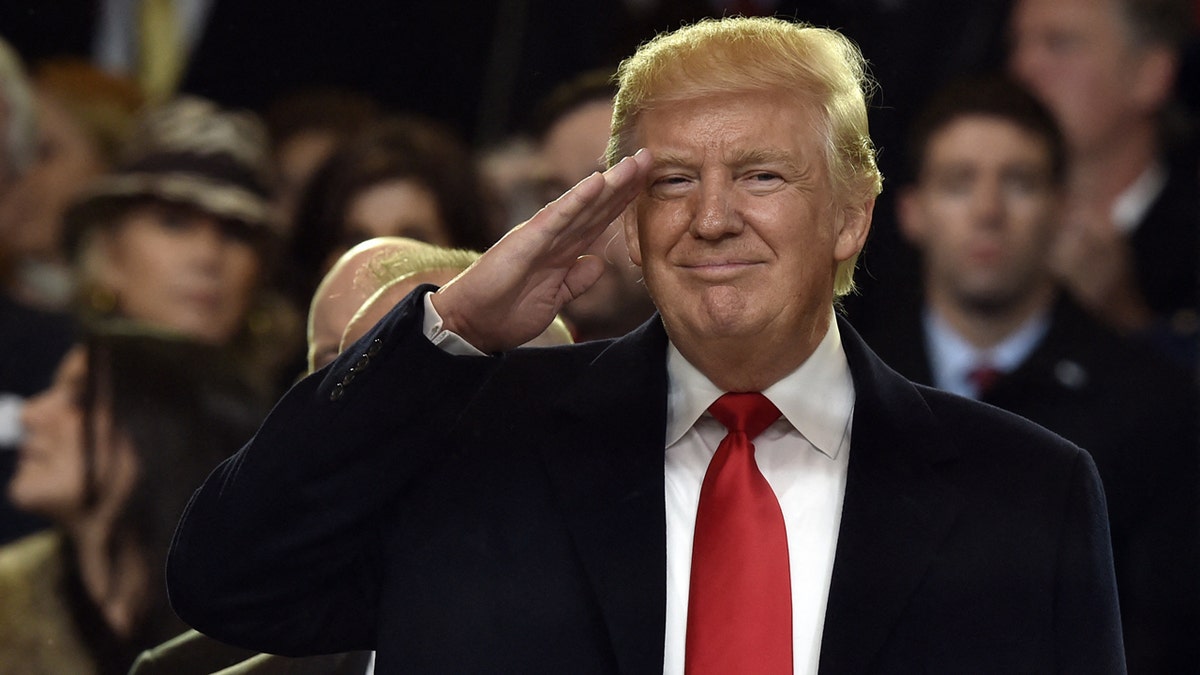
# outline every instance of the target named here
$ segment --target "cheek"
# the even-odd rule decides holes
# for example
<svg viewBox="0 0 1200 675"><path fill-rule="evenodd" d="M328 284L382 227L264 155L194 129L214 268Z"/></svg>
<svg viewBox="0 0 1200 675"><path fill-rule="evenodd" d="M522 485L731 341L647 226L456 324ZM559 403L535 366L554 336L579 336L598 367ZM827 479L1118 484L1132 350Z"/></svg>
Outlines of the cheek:
<svg viewBox="0 0 1200 675"><path fill-rule="evenodd" d="M58 455L22 463L9 486L9 493L12 500L19 508L50 517L61 517L81 506L84 490L84 474L82 457L79 453L69 456L60 450Z"/></svg>
<svg viewBox="0 0 1200 675"><path fill-rule="evenodd" d="M254 286L259 276L260 266L257 254L251 246L238 244L228 251L228 262L225 267L227 280L240 289L247 291Z"/></svg>

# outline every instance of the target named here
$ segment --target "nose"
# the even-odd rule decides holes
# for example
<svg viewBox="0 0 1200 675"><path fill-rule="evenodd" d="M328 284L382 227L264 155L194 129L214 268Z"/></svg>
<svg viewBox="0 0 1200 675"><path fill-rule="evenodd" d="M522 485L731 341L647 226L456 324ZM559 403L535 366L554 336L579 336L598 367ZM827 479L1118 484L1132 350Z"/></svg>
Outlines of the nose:
<svg viewBox="0 0 1200 675"><path fill-rule="evenodd" d="M17 436L21 440L27 435L28 431L37 427L47 403L48 391L46 391L24 400L8 400L4 402L4 407L8 409L5 415L11 415L15 422Z"/></svg>
<svg viewBox="0 0 1200 675"><path fill-rule="evenodd" d="M710 179L702 179L694 195L698 202L690 229L693 236L700 239L715 240L739 234L744 227L733 203L733 187L730 182Z"/></svg>
<svg viewBox="0 0 1200 675"><path fill-rule="evenodd" d="M226 240L220 224L214 219L204 216L199 216L190 224L188 246L194 263L207 268L215 268L219 267L224 255Z"/></svg>
<svg viewBox="0 0 1200 675"><path fill-rule="evenodd" d="M971 206L976 223L984 227L993 228L1001 226L1004 222L1005 208L1005 203L1003 191L1003 187L997 179L980 180L972 196Z"/></svg>

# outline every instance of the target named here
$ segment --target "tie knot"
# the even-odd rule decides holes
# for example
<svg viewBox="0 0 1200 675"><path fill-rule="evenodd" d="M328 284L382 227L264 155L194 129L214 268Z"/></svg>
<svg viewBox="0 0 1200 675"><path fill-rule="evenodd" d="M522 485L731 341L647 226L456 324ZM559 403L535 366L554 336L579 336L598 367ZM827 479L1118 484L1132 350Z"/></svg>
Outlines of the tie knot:
<svg viewBox="0 0 1200 675"><path fill-rule="evenodd" d="M750 393L728 393L723 395L709 407L709 412L731 432L739 431L745 433L748 438L752 440L760 434L778 418L781 414L777 407L768 399L759 392Z"/></svg>
<svg viewBox="0 0 1200 675"><path fill-rule="evenodd" d="M982 396L990 390L1004 372L993 366L987 363L983 363L976 366L969 371L967 375L968 379L975 388L977 396Z"/></svg>

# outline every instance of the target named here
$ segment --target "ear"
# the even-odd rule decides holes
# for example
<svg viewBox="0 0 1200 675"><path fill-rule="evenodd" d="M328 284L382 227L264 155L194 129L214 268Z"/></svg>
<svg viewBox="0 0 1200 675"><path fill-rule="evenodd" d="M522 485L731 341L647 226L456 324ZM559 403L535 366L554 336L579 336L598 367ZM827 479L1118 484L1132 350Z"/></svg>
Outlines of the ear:
<svg viewBox="0 0 1200 675"><path fill-rule="evenodd" d="M620 216L630 259L634 264L640 267L642 266L642 258L640 250L640 241L638 235L638 220L635 205L631 204Z"/></svg>
<svg viewBox="0 0 1200 675"><path fill-rule="evenodd" d="M1163 47L1149 47L1143 51L1135 69L1132 87L1132 97L1137 103L1142 111L1152 114L1162 107L1172 96L1179 66L1177 54Z"/></svg>
<svg viewBox="0 0 1200 675"><path fill-rule="evenodd" d="M870 229L876 198L871 198L860 205L843 206L839 209L837 238L834 251L835 259L840 262L847 260L858 254L864 246Z"/></svg>
<svg viewBox="0 0 1200 675"><path fill-rule="evenodd" d="M920 189L913 186L906 186L900 190L896 199L896 215L900 231L908 242L913 245L919 247L925 236L924 225L925 220L921 214L920 199L918 193Z"/></svg>
<svg viewBox="0 0 1200 675"><path fill-rule="evenodd" d="M119 246L115 227L97 227L83 243L83 254L80 263L85 275L101 286L114 291L122 286L122 266L119 259Z"/></svg>

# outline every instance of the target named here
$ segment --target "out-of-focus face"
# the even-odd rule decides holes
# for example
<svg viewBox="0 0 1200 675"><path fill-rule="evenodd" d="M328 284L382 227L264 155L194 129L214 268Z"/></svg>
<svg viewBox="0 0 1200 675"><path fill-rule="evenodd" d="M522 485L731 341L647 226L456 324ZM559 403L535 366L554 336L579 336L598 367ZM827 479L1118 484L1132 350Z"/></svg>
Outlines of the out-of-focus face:
<svg viewBox="0 0 1200 675"><path fill-rule="evenodd" d="M50 258L58 256L62 215L71 199L92 179L104 171L105 166L98 150L87 135L51 93L39 91L36 98L38 121L38 154L36 162L17 182L8 198L0 202L0 227L7 249L18 254Z"/></svg>
<svg viewBox="0 0 1200 675"><path fill-rule="evenodd" d="M397 236L447 247L454 244L441 214L434 194L419 183L405 179L394 179L368 187L353 198L349 204L345 216L345 243L349 246L374 237Z"/></svg>
<svg viewBox="0 0 1200 675"><path fill-rule="evenodd" d="M1010 70L1035 93L1054 114L1073 152L1085 152L1109 142L1127 130L1130 121L1147 114L1147 107L1155 104L1140 95L1146 88L1138 79L1145 77L1143 53L1134 48L1120 21L1115 0L1018 0L1013 9L1011 24L1012 45L1009 60Z"/></svg>
<svg viewBox="0 0 1200 675"><path fill-rule="evenodd" d="M424 247L422 242L394 237L386 237L371 240L360 244L341 256L326 274L315 293L310 307L308 323L308 362L310 373L334 360L343 347L343 337L349 325L365 302L374 295L387 282L377 277L371 267L375 261L413 249ZM455 275L451 274L440 281L429 281L440 285ZM410 290L426 280L422 279L409 286ZM384 309L375 318L376 322L388 310ZM373 321L362 330L359 336L373 325ZM395 300L403 298L402 293Z"/></svg>
<svg viewBox="0 0 1200 675"><path fill-rule="evenodd" d="M261 262L248 229L240 224L224 221L189 207L153 203L132 207L122 214L114 225L102 232L97 244L101 250L99 281L115 294L118 311L126 316L173 329L212 343L226 343L239 332L248 313L260 274Z"/></svg>
<svg viewBox="0 0 1200 675"><path fill-rule="evenodd" d="M935 303L946 302L974 311L989 312L1007 310L1029 299L1033 293L1051 282L1046 260L1056 227L1058 195L1053 182L1050 150L1043 139L1009 121L996 117L974 115L961 117L934 134L928 142L919 183L901 198L900 213L903 231L923 253L928 294Z"/></svg>
<svg viewBox="0 0 1200 675"><path fill-rule="evenodd" d="M338 136L333 132L315 129L297 133L287 138L276 148L274 156L278 178L275 201L278 216L276 221L289 231L294 227L296 203L300 194L310 178L324 160L337 148Z"/></svg>
<svg viewBox="0 0 1200 675"><path fill-rule="evenodd" d="M835 206L815 112L789 92L770 91L715 95L679 102L642 112L636 128L636 142L654 157L647 188L625 215L632 260L643 267L646 283L672 339L688 357L684 346L734 338L751 348L761 340L816 346L831 321L836 265L859 252L869 227L871 204L860 204L855 216Z"/></svg>
<svg viewBox="0 0 1200 675"><path fill-rule="evenodd" d="M96 508L84 504L86 486L84 416L82 401L88 365L83 347L75 347L64 357L50 388L28 401L22 412L21 420L25 435L20 448L16 471L8 487L9 498L18 508L66 524L77 522ZM93 436L95 444L95 469L98 503L101 507L126 498L136 475L136 460L126 441L113 434L106 410L101 407L93 412Z"/></svg>
<svg viewBox="0 0 1200 675"><path fill-rule="evenodd" d="M69 351L62 362L50 388L28 401L22 412L24 439L20 449L16 471L8 487L9 497L18 508L62 521L82 512L85 485L83 415L81 405L87 368L85 352L77 346Z"/></svg>
<svg viewBox="0 0 1200 675"><path fill-rule="evenodd" d="M608 141L613 107L610 102L600 100L583 104L565 115L549 128L543 138L540 155L549 199L553 199L593 172L603 169L605 153Z"/></svg>
<svg viewBox="0 0 1200 675"><path fill-rule="evenodd" d="M616 337L634 327L649 316L653 309L641 280L641 270L630 262L623 229L616 220L596 241L589 252L607 262L605 273L590 289L563 308L564 315L587 338ZM604 100L583 104L557 121L544 136L541 153L546 199L553 199L593 172L603 169L605 152L609 137L613 104Z"/></svg>

